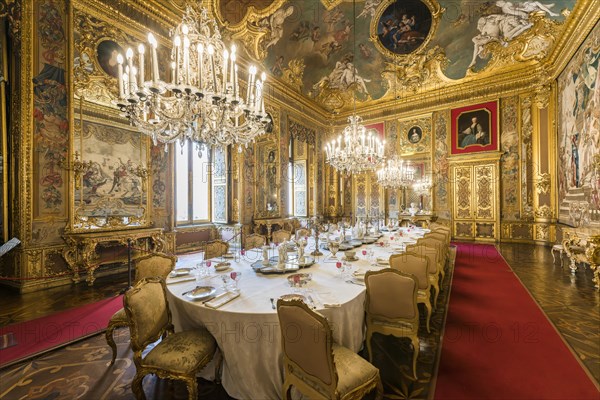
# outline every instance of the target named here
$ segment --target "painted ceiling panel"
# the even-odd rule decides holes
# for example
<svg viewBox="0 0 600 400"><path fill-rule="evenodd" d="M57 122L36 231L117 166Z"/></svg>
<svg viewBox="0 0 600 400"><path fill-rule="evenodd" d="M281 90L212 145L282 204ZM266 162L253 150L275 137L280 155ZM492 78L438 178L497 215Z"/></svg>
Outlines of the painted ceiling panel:
<svg viewBox="0 0 600 400"><path fill-rule="evenodd" d="M359 103L371 103L398 97L403 90L425 90L431 86L454 84L461 79L512 67L516 62L542 59L548 55L560 32L566 16L575 4L576 0L555 0L551 3L536 1L511 2L507 1L439 0L358 0L354 3L349 1L320 0L222 0L219 9L222 21L227 20L230 28L248 45L254 36L255 48L249 50L250 56L259 59L272 76L314 101L328 111L346 108L351 105L353 90Z"/></svg>

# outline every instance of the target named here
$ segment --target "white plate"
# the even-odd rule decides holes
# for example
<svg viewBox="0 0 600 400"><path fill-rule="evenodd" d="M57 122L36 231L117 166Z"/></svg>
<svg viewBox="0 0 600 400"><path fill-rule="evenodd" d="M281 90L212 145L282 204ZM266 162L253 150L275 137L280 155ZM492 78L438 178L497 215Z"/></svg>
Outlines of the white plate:
<svg viewBox="0 0 600 400"><path fill-rule="evenodd" d="M175 269L170 272L169 277L178 277L188 275L191 271L191 269L189 268L177 268L179 269Z"/></svg>
<svg viewBox="0 0 600 400"><path fill-rule="evenodd" d="M185 296L191 299L197 300L199 299L203 299L211 296L216 292L216 288L211 286L197 286L197 287L189 291L184 293Z"/></svg>

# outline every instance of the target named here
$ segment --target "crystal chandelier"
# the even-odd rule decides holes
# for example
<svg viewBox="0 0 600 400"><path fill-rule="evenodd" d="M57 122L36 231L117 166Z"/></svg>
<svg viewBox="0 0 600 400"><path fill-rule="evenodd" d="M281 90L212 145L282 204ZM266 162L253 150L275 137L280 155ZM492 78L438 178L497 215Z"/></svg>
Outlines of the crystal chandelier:
<svg viewBox="0 0 600 400"><path fill-rule="evenodd" d="M326 161L334 168L339 171L349 174L355 174L375 170L378 165L384 160L384 154L385 140L381 141L377 132L369 131L362 125L362 118L356 114L356 97L355 90L353 87L353 102L354 110L352 116L348 117L349 125L345 127L343 132L338 138L325 145ZM354 57L356 54L356 29L354 29L353 38L353 49ZM352 67L353 76L352 85L356 85L356 68ZM356 2L353 0L353 18L356 23Z"/></svg>
<svg viewBox="0 0 600 400"><path fill-rule="evenodd" d="M414 182L415 178L415 169L410 163L396 157L395 158L388 160L386 165L384 165L381 169L377 171L377 176L379 184L384 187L393 189L406 188Z"/></svg>
<svg viewBox="0 0 600 400"><path fill-rule="evenodd" d="M264 71L258 80L256 67L250 65L245 97L240 92L235 44L228 50L223 43L216 21L208 16L208 12L204 7L199 12L188 6L180 24L169 33L173 41L169 82L162 80L159 74L157 50L158 42L151 32L148 36L151 66L148 80L145 71L145 47L141 43L138 48L138 63L134 66L134 51L128 48L125 61L122 56L118 55L119 98L115 103L127 119L143 133L151 137L155 145L159 142L166 145L177 140L183 143L187 138L197 143L199 152L206 146L224 146L237 144L239 151L263 133L271 120L264 108L264 84L266 77Z"/></svg>
<svg viewBox="0 0 600 400"><path fill-rule="evenodd" d="M431 177L424 175L423 175L421 179L420 179L414 183L413 188L416 192L422 194L428 194L432 186L431 179Z"/></svg>
<svg viewBox="0 0 600 400"><path fill-rule="evenodd" d="M329 143L325 145L326 161L337 170L351 174L374 170L384 159L384 152L385 140L381 141L376 132L368 131L362 124L362 117L355 115L348 117L349 125L345 127L343 133Z"/></svg>

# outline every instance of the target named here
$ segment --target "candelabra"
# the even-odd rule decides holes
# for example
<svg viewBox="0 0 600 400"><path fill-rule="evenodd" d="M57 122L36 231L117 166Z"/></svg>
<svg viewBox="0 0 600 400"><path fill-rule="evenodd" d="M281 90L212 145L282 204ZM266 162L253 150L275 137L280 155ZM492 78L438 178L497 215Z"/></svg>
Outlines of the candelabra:
<svg viewBox="0 0 600 400"><path fill-rule="evenodd" d="M397 189L406 187L413 183L415 178L415 173L414 169L410 163L396 157L387 161L387 164L377 171L377 177L379 182L383 187Z"/></svg>
<svg viewBox="0 0 600 400"><path fill-rule="evenodd" d="M245 100L240 91L235 44L228 50L222 40L216 21L208 16L207 10L202 8L199 12L188 6L181 23L170 32L173 42L171 57L171 70L170 83L162 80L159 74L157 50L158 42L151 32L149 36L151 67L150 79L146 81L145 60L145 48L143 44L138 45L137 66L135 62L133 49L128 49L124 58L120 53L117 58L119 94L119 99L114 102L126 118L143 133L152 137L154 144L190 140L197 142L200 151L206 146L223 146L237 144L240 151L264 132L270 118L264 109L264 84L266 77L265 72L256 80L257 70L253 65L249 67Z"/></svg>
<svg viewBox="0 0 600 400"><path fill-rule="evenodd" d="M338 138L325 145L326 161L337 170L352 174L374 170L384 159L384 154L385 140L381 141L377 135L369 131L361 124L362 118L356 115L348 116L349 125L345 127L343 132Z"/></svg>

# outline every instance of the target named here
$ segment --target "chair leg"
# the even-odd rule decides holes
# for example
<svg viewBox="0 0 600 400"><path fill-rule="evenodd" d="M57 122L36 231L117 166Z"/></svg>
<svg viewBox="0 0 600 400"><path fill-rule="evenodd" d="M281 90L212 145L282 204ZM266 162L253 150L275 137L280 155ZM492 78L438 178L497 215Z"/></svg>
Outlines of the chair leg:
<svg viewBox="0 0 600 400"><path fill-rule="evenodd" d="M186 381L186 385L188 390L188 400L197 400L198 394L197 384L196 377L194 376L190 378L189 377Z"/></svg>
<svg viewBox="0 0 600 400"><path fill-rule="evenodd" d="M113 334L116 327L115 325L109 324L105 332L105 336L107 344L111 347L112 351L112 359L110 364L113 365L115 362L117 353L117 349L115 341L114 342Z"/></svg>
<svg viewBox="0 0 600 400"><path fill-rule="evenodd" d="M417 373L416 369L418 354L419 356L420 347L420 343L418 337L411 337L411 340L413 348L413 375L416 381L418 379L417 377Z"/></svg>
<svg viewBox="0 0 600 400"><path fill-rule="evenodd" d="M372 342L371 344L372 336L372 331L368 329L367 328L367 332L366 341L367 349L369 361L370 362L372 363Z"/></svg>
<svg viewBox="0 0 600 400"><path fill-rule="evenodd" d="M292 400L291 391L291 389L292 385L286 380L283 385L282 394L283 394L282 398L288 400Z"/></svg>
<svg viewBox="0 0 600 400"><path fill-rule="evenodd" d="M439 284L436 279L436 281L431 285L433 287L434 291L434 296L433 309L435 310L437 307L437 303L438 297L440 290Z"/></svg>
<svg viewBox="0 0 600 400"><path fill-rule="evenodd" d="M426 324L426 328L428 333L430 333L430 320L432 312L432 307L430 302L429 301L422 303L424 304L427 311Z"/></svg>
<svg viewBox="0 0 600 400"><path fill-rule="evenodd" d="M137 400L144 400L146 399L145 394L143 388L143 381L144 375L140 374L136 372L136 374L133 380L131 387L134 394Z"/></svg>
<svg viewBox="0 0 600 400"><path fill-rule="evenodd" d="M222 353L219 348L218 350L217 348L217 360L215 364L215 383L220 384L221 382L221 375L222 371L223 357Z"/></svg>
<svg viewBox="0 0 600 400"><path fill-rule="evenodd" d="M555 255L555 250L551 250L551 254L553 259L553 264L554 266L556 262Z"/></svg>
<svg viewBox="0 0 600 400"><path fill-rule="evenodd" d="M382 381L380 376L378 376L377 384L376 389L376 394L375 398L376 400L380 400L383 399L384 392L383 387Z"/></svg>

